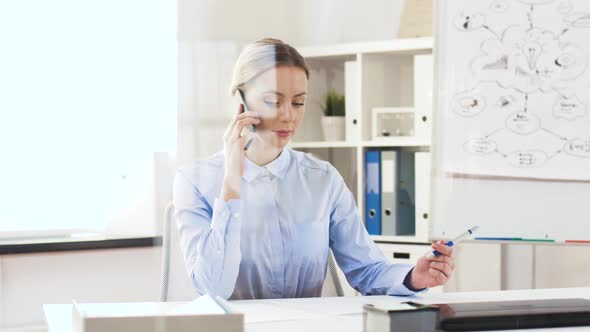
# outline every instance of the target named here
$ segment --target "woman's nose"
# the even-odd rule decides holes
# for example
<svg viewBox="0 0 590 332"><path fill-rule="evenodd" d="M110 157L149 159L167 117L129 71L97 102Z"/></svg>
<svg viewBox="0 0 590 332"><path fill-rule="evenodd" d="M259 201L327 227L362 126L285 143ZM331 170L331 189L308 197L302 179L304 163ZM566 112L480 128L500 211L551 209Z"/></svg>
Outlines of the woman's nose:
<svg viewBox="0 0 590 332"><path fill-rule="evenodd" d="M294 112L293 107L291 103L284 103L282 107L279 110L279 119L282 121L293 121L294 119Z"/></svg>

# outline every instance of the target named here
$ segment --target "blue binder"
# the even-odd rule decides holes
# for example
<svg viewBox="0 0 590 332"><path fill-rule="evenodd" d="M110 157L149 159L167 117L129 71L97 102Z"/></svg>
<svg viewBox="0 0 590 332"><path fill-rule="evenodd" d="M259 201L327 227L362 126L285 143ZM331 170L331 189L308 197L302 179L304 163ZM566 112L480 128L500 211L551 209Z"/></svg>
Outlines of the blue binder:
<svg viewBox="0 0 590 332"><path fill-rule="evenodd" d="M381 235L381 159L381 155L380 151L366 151L365 156L365 200L366 204L365 209L365 217L366 229L370 235Z"/></svg>

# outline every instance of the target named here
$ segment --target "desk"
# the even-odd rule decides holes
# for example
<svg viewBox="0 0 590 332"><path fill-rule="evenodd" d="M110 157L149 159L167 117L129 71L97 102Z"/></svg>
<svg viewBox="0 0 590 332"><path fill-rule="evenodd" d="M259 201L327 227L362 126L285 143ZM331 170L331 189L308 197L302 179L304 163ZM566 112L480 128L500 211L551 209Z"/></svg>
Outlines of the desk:
<svg viewBox="0 0 590 332"><path fill-rule="evenodd" d="M31 253L38 253L87 250L102 249L132 248L139 247L149 247L161 245L161 237L115 237L100 235L95 236L82 237L62 236L34 237L18 239L19 238L5 239L0 238L0 255Z"/></svg>
<svg viewBox="0 0 590 332"><path fill-rule="evenodd" d="M232 301L232 306L245 313L245 332L289 332L293 331L318 332L332 331L347 332L362 332L362 305L368 303L377 304L406 301L410 299L428 304L439 303L470 302L508 300L546 299L569 298L585 298L590 299L590 288L567 288L565 289L553 289L483 292L466 292L458 293L426 294L414 297L392 297L388 296L315 298L291 299L253 300ZM71 314L72 306L68 304L47 304L43 307L50 332L71 332ZM588 331L588 327L578 327L576 328L561 328L548 330L552 332L571 331ZM163 306L178 306L184 303L162 303ZM546 329L531 329L526 332L542 331Z"/></svg>

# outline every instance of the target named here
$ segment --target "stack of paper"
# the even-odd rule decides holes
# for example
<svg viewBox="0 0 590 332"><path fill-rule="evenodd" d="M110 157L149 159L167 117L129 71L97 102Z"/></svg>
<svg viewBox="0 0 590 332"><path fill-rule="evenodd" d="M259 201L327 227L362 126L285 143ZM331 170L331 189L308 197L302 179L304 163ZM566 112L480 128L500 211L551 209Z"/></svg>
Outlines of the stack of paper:
<svg viewBox="0 0 590 332"><path fill-rule="evenodd" d="M191 331L230 332L244 332L244 315L240 313L235 313L227 309L224 304L205 294L191 303L165 303L157 302L135 303L102 303L74 304L72 316L74 332L102 332L106 331L113 332L121 331L130 332L187 332Z"/></svg>

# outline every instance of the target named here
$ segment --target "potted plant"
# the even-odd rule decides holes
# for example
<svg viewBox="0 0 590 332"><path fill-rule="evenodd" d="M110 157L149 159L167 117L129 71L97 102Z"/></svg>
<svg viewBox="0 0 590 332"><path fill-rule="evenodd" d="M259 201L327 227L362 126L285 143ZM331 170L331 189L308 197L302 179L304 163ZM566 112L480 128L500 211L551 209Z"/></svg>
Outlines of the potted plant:
<svg viewBox="0 0 590 332"><path fill-rule="evenodd" d="M324 139L327 141L345 141L345 97L333 90L332 90L327 93L322 109L324 114L322 121L322 127L324 135Z"/></svg>

